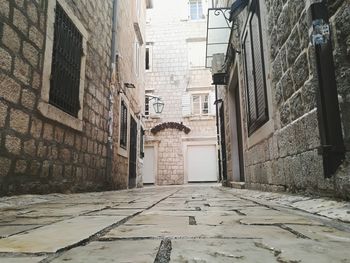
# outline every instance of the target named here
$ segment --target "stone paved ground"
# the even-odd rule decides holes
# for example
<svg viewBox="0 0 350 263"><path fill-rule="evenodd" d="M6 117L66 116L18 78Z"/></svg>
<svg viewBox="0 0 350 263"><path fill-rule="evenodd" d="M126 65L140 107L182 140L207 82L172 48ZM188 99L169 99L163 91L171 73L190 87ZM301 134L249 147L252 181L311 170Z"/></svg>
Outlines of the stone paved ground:
<svg viewBox="0 0 350 263"><path fill-rule="evenodd" d="M23 196L0 199L0 263L65 262L215 262L280 262L284 263L305 262L350 262L350 224L345 222L344 215L349 214L349 203L343 203L342 218L332 219L317 214L323 202L329 207L328 200L314 201L296 196L271 194L245 190L234 190L212 185L197 185L176 187L155 187L126 191L67 195ZM299 202L310 202L296 209L293 205ZM331 205L337 209L339 203L335 202ZM311 213L303 211L309 209Z"/></svg>

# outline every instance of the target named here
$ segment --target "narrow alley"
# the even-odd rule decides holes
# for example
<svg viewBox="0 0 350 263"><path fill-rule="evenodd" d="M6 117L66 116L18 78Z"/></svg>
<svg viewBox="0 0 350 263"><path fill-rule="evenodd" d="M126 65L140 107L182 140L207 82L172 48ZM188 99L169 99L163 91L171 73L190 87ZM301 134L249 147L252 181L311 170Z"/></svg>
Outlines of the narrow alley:
<svg viewBox="0 0 350 263"><path fill-rule="evenodd" d="M2 263L67 262L247 262L344 262L350 262L350 224L349 203L314 199L293 195L265 193L248 190L227 189L213 183L183 186L152 187L114 192L90 193L65 195L61 194L20 196L1 198L0 254Z"/></svg>

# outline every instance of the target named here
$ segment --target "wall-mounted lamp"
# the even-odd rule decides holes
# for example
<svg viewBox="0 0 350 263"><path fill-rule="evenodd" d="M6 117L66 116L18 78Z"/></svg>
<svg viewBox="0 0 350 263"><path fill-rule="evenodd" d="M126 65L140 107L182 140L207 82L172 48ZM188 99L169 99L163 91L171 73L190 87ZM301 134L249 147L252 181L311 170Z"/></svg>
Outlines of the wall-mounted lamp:
<svg viewBox="0 0 350 263"><path fill-rule="evenodd" d="M149 102L150 101L154 99L155 101L153 104L154 111L158 114L162 113L162 112L164 108L164 103L161 99L160 97L146 94L145 96L149 98Z"/></svg>
<svg viewBox="0 0 350 263"><path fill-rule="evenodd" d="M217 99L216 101L215 99L214 105L216 105L224 102L223 101L222 99Z"/></svg>

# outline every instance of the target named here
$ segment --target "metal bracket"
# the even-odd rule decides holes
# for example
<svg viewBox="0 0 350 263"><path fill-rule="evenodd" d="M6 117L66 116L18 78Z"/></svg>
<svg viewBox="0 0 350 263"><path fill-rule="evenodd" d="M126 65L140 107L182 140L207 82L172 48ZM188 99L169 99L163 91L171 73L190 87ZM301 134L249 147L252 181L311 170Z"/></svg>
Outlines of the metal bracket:
<svg viewBox="0 0 350 263"><path fill-rule="evenodd" d="M312 25L311 42L313 46L327 44L330 39L330 26L322 19L317 19L312 21Z"/></svg>

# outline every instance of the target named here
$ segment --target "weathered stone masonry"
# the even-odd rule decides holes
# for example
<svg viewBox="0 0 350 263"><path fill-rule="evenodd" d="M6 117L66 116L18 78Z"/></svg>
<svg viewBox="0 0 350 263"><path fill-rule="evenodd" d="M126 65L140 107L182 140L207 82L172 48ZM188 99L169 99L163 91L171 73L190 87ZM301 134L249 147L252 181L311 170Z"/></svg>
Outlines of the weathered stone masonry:
<svg viewBox="0 0 350 263"><path fill-rule="evenodd" d="M276 190L305 191L349 197L349 174L346 162L339 170L338 174L329 179L324 178L322 159L317 150L320 144L316 104L316 91L318 87L318 80L314 50L309 40L309 25L307 5L311 1L299 0L283 0L270 1L259 1L262 10L261 19L263 32L267 86L270 93L269 105L271 114L269 123L273 123L273 128L267 137L261 136L253 144L248 136L247 127L244 71L243 57L239 55L239 83L241 103L244 144L244 156L246 185L251 188L270 190ZM348 148L349 140L349 114L348 105L350 85L349 70L349 54L350 10L349 1L329 1L329 6L336 71L345 142ZM237 35L241 34L247 12L242 12L239 23L240 27ZM227 104L227 94L223 90L220 95L224 97ZM239 45L239 39L233 39L233 45ZM225 138L228 142L232 139L228 133ZM263 126L261 130L267 129Z"/></svg>
<svg viewBox="0 0 350 263"><path fill-rule="evenodd" d="M40 100L46 32L46 23L47 19L44 1L34 0L18 0L14 1L0 0L0 168L0 194L37 193L51 192L96 190L106 188L106 155L109 76L112 10L112 0L97 2L92 0L84 1L66 1L73 13L81 22L89 34L87 46L83 114L83 130L80 132L46 118L39 113L37 107Z"/></svg>

